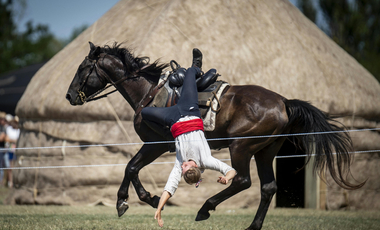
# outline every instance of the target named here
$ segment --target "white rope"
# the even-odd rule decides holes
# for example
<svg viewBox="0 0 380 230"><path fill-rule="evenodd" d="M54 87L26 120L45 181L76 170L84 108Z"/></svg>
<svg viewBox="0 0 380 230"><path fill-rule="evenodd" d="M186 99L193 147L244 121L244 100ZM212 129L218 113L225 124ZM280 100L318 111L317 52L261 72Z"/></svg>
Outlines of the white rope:
<svg viewBox="0 0 380 230"><path fill-rule="evenodd" d="M16 170L37 169L55 169L72 168L76 168L97 167L110 167L121 166L125 166L128 164L101 164L99 165L76 165L56 166L48 166L28 167L20 167L4 168L0 168L0 170L4 170L9 169ZM303 155L294 155L280 156L276 156L275 158L279 159L288 158L305 157L309 156L305 154ZM349 154L362 153L367 153L380 152L380 150L367 150L363 151L359 151L349 152ZM173 164L176 162L153 162L148 165L156 165L169 164ZM225 161L231 161L231 159L220 159L218 160ZM316 156L316 154L312 154L311 156ZM254 157L252 157L251 160L254 160ZM333 153L334 155L337 153Z"/></svg>
<svg viewBox="0 0 380 230"><path fill-rule="evenodd" d="M375 131L380 130L380 128L371 128L369 129L361 129L355 130L337 131L317 132L303 133L287 134L269 135L255 136L237 137L223 138L219 138L207 139L207 141L219 141L223 140L246 139L268 138L277 137L286 137L293 136L312 135L316 135L336 133L352 132L371 131ZM176 143L173 141L159 141L155 142L150 142L130 143L126 143L104 144L96 144L82 145L62 146L58 146L36 147L19 147L14 150L24 150L47 149L59 149L66 148L97 147L123 146L137 145L150 144L163 144ZM5 152L9 150L6 148L0 148L0 152Z"/></svg>

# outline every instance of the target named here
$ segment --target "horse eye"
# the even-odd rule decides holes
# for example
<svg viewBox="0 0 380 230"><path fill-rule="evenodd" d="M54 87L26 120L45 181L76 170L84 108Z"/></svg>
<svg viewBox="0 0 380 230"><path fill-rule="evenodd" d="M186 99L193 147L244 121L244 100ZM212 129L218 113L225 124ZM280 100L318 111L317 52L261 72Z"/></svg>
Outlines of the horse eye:
<svg viewBox="0 0 380 230"><path fill-rule="evenodd" d="M79 69L83 69L90 65L88 59L87 58L80 64Z"/></svg>
<svg viewBox="0 0 380 230"><path fill-rule="evenodd" d="M83 69L84 68L87 66L88 66L88 65L85 61L81 63L79 67L79 69Z"/></svg>
<svg viewBox="0 0 380 230"><path fill-rule="evenodd" d="M90 67L87 65L83 65L85 64L81 65L80 65L78 69L79 76L80 75L87 75L90 70L89 71Z"/></svg>

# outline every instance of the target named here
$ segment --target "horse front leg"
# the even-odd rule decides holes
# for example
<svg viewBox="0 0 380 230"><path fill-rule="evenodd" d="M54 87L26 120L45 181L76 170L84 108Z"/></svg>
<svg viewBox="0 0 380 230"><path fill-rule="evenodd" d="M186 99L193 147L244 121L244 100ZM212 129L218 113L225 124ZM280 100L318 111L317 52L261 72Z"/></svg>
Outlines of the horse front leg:
<svg viewBox="0 0 380 230"><path fill-rule="evenodd" d="M157 196L152 197L149 192L145 190L140 181L138 175L139 171L144 167L152 162L168 150L168 144L153 144L155 145L144 144L137 154L131 159L126 168L124 178L120 187L117 194L118 198L116 208L118 212L118 216L120 217L126 212L129 207L128 202L127 203L129 197L128 190L131 181L141 202L142 201L145 202L155 208L157 207L160 198Z"/></svg>

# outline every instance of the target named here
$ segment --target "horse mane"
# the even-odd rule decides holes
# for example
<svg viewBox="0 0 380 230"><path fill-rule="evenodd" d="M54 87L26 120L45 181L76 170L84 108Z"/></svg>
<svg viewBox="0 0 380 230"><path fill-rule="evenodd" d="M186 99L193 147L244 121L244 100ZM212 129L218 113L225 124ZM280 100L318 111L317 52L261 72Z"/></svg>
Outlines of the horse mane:
<svg viewBox="0 0 380 230"><path fill-rule="evenodd" d="M164 69L170 65L166 63L159 63L159 59L150 64L150 57L135 57L132 50L129 48L121 48L122 43L115 42L112 46L105 45L102 49L102 52L115 56L121 60L125 67L125 75L128 75L129 73L136 72L141 76L145 78L151 82L157 83Z"/></svg>

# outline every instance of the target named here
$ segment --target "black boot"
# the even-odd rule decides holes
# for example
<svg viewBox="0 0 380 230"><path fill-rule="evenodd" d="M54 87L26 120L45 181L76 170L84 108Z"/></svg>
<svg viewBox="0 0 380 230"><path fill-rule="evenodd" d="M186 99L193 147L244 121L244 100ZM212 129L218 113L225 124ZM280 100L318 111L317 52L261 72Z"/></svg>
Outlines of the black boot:
<svg viewBox="0 0 380 230"><path fill-rule="evenodd" d="M200 50L196 48L194 48L193 51L193 60L192 67L195 66L201 69L202 67L202 58L203 56Z"/></svg>

